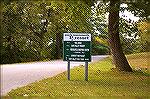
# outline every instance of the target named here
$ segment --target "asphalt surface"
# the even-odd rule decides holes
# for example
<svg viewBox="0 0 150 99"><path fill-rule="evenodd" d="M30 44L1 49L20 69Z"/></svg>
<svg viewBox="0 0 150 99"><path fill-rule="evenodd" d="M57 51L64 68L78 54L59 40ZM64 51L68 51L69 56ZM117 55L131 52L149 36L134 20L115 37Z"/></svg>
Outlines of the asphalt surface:
<svg viewBox="0 0 150 99"><path fill-rule="evenodd" d="M2 65L0 66L1 70L1 96L5 95L10 91L13 89L27 85L30 83L41 80L45 78L51 77L63 72L67 70L67 62L65 62L61 60L52 60L54 61L42 62L34 62L26 63L10 64ZM102 59L108 56L106 55L98 55L96 56L92 56L92 62L94 62ZM84 62L71 62L71 68L76 67L74 66L84 65Z"/></svg>

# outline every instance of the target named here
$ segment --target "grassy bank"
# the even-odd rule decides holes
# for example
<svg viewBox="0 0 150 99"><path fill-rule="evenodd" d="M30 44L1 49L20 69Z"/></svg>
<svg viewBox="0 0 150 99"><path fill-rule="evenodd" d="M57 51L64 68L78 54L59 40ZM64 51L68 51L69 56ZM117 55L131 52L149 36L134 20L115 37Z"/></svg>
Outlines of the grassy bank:
<svg viewBox="0 0 150 99"><path fill-rule="evenodd" d="M114 67L111 62L111 58L106 58L103 60L98 62L92 63L89 66L89 81L84 81L84 67L82 66L76 67L71 70L71 81L68 81L66 78L67 73L65 72L58 75L54 77L45 79L28 85L11 91L6 95L11 96L140 96L146 98L150 96L150 76L147 59L150 58L147 54L148 53L140 53L142 54L128 55L127 57L129 61L131 66L134 68L142 68L142 70L138 70L131 73L119 72L110 69Z"/></svg>

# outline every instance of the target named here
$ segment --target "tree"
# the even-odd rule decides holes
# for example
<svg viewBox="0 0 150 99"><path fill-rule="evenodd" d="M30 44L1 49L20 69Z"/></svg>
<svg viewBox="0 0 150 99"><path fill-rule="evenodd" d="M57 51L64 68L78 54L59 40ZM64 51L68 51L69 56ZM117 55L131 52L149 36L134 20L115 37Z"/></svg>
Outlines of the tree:
<svg viewBox="0 0 150 99"><path fill-rule="evenodd" d="M20 62L21 60L21 47L23 48L22 42L24 42L24 38L23 37L19 37L21 36L21 32L22 30L20 29L21 25L23 25L21 21L21 15L23 14L22 11L22 6L24 5L19 5L15 3L10 4L12 5L4 6L4 5L3 3L4 8L3 6L2 14L2 18L1 23L2 21L1 28L2 26L1 33L1 38L2 36L1 43L1 47L0 51L1 59L2 59L1 63L3 63L8 62L6 63ZM20 43L20 45L17 44ZM18 39L18 43L17 41Z"/></svg>
<svg viewBox="0 0 150 99"><path fill-rule="evenodd" d="M90 7L86 4L86 0L84 2L77 0L79 1L45 1L41 0L33 1L12 1L8 0L8 2L6 1L1 2L3 3L1 7L2 8L1 13L2 13L1 20L2 24L1 25L2 30L0 38L1 38L0 52L1 58L2 59L1 63L11 63L18 62L35 61L49 59L54 59L61 58L62 54L62 36L64 32L88 32L88 34L91 30L90 20L89 20L91 15L90 10L91 12Z"/></svg>
<svg viewBox="0 0 150 99"><path fill-rule="evenodd" d="M110 0L110 2L109 7L110 5L109 14L109 22L108 29L109 43L111 50L112 55L114 64L115 64L116 68L122 71L124 71L131 72L132 70L132 69L129 64L123 52L120 41L119 34L119 16L120 4L120 0Z"/></svg>
<svg viewBox="0 0 150 99"><path fill-rule="evenodd" d="M132 71L132 69L127 61L127 60L124 54L123 55L123 51L120 43L119 30L119 15L120 7L120 3L124 3L128 4L128 8L127 6L128 11L132 12L133 13L135 14L133 15L139 16L148 20L150 16L149 17L150 13L150 9L149 11L150 4L149 0L136 0L138 1L132 0L102 0L100 1L107 2L109 5L109 20L108 31L109 39L109 43L111 50L113 58L113 61L117 69L121 70L122 71Z"/></svg>
<svg viewBox="0 0 150 99"><path fill-rule="evenodd" d="M47 27L48 23L45 17L44 13L46 12L43 3L36 2L32 2L28 3L24 1L25 2L17 1L13 1L15 2L5 3L3 4L2 13L2 29L1 38L2 36L1 43L1 47L0 51L2 59L1 63L5 63L24 62L29 61L42 60L46 58L50 58L50 56L49 51L52 49L50 48L52 47L48 46L49 38L47 38L46 39L45 34L47 31ZM41 16L39 15L43 15L43 17Z"/></svg>
<svg viewBox="0 0 150 99"><path fill-rule="evenodd" d="M89 20L90 13L90 9L89 8L84 2L80 1L76 0L78 1L67 1L51 2L51 4L48 8L49 21L51 22L48 29L52 34L50 35L54 35L53 38L56 42L55 43L55 58L61 58L62 54L62 34L65 32L90 32L91 28Z"/></svg>
<svg viewBox="0 0 150 99"><path fill-rule="evenodd" d="M113 62L118 70L123 71L131 72L132 70L132 69L129 64L123 52L121 45L119 34L119 19L120 3L122 1L118 0L101 0L105 2L111 1L109 2L109 6L108 9L109 7L108 13L109 11L109 16L108 31L109 47L110 45L111 53L113 58Z"/></svg>

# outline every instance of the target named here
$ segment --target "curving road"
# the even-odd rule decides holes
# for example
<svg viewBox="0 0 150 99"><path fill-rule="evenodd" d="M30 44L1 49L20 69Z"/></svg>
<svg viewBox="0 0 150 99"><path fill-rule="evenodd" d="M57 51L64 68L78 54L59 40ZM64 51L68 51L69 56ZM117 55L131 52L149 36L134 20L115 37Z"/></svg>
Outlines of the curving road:
<svg viewBox="0 0 150 99"><path fill-rule="evenodd" d="M65 62L61 60L52 60L54 61L44 62L33 62L27 63L11 64L1 65L1 96L4 95L6 95L10 90L15 89L18 87L24 86L30 83L41 80L41 79L51 77L63 72L67 70L67 62ZM94 62L102 59L107 57L109 55L98 55L96 56L92 56L92 62ZM84 62L71 62L71 68L73 68L75 66L84 65Z"/></svg>

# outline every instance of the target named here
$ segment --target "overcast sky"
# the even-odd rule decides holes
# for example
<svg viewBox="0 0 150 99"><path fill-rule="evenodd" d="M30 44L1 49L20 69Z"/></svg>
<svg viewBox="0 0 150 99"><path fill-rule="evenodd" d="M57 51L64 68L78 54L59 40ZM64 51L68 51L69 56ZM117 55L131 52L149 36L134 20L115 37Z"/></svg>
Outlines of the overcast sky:
<svg viewBox="0 0 150 99"><path fill-rule="evenodd" d="M128 20L130 19L134 21L137 21L141 18L134 16L135 15L130 12L126 10L124 12L120 13L119 12L120 17L121 17ZM121 7L127 7L127 4L121 4L120 8ZM126 17L123 17L124 16Z"/></svg>

